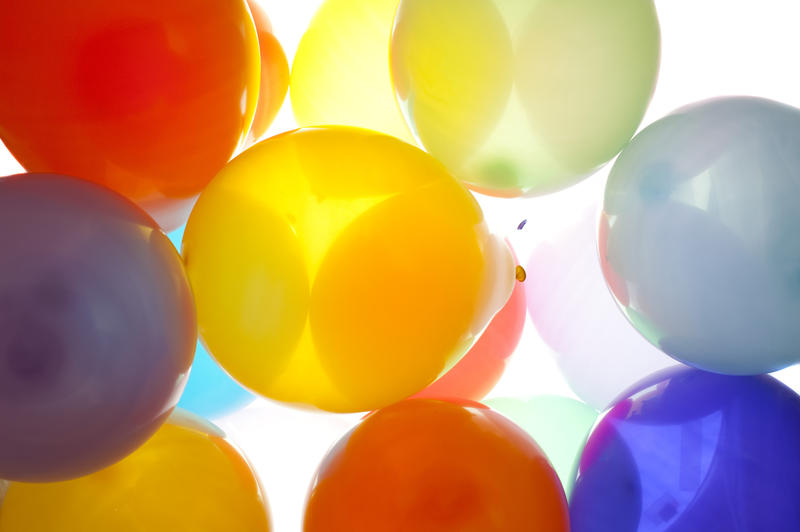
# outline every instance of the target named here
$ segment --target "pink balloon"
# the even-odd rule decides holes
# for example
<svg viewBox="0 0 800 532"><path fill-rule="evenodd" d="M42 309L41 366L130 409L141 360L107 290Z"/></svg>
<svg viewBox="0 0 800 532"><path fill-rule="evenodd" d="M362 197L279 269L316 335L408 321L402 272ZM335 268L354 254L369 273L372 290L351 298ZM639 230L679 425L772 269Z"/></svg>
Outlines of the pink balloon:
<svg viewBox="0 0 800 532"><path fill-rule="evenodd" d="M582 400L599 410L605 409L623 392L641 379L678 363L651 345L629 324L611 296L603 276L597 254L597 217L594 208L588 210L578 224L564 231L555 244L545 243L534 250L527 267L528 278L525 284L528 310L534 324L542 339L555 351L557 363L569 385Z"/></svg>
<svg viewBox="0 0 800 532"><path fill-rule="evenodd" d="M465 356L443 376L413 397L426 398L462 399L479 401L487 395L500 379L505 369L507 360L513 353L519 343L525 323L525 290L523 283L517 282L507 303L495 316L477 341Z"/></svg>

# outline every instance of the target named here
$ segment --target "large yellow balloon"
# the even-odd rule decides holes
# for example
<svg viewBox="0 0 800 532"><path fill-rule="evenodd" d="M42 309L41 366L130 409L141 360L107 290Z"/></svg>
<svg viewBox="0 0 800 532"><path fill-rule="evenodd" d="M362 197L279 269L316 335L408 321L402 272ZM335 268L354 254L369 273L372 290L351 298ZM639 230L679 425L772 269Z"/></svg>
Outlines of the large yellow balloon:
<svg viewBox="0 0 800 532"><path fill-rule="evenodd" d="M338 124L362 127L386 133L411 143L415 143L394 97L389 69L389 44L394 16L399 0L326 0L315 15L300 42L292 65L290 95L295 118L300 126L312 126Z"/></svg>
<svg viewBox="0 0 800 532"><path fill-rule="evenodd" d="M201 333L212 355L241 384L269 398L341 412L367 411L390 404L422 389L456 362L509 296L514 283L514 262L506 245L488 233L481 211L474 199L437 161L418 149L392 137L356 128L330 127L294 131L263 141L233 160L202 194L188 222L182 246L187 268L195 292Z"/></svg>
<svg viewBox="0 0 800 532"><path fill-rule="evenodd" d="M630 139L642 119L655 87L660 53L659 27L653 0L401 0L397 13L391 47L391 68L397 96L411 126L423 146L473 189L500 196L534 195L554 191L577 182L613 157Z"/></svg>
<svg viewBox="0 0 800 532"><path fill-rule="evenodd" d="M34 484L11 482L0 512L0 532L141 532L145 531L196 532L266 532L270 530L268 512L262 489L246 460L224 438L224 434L212 425L194 420L186 413L176 411L148 442L120 462L94 474L65 482Z"/></svg>

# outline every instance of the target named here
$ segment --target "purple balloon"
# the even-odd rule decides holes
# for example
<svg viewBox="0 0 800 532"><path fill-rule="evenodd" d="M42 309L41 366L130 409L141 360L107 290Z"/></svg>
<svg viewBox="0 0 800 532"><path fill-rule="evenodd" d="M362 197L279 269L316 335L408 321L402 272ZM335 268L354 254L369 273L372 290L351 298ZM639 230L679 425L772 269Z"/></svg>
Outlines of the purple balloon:
<svg viewBox="0 0 800 532"><path fill-rule="evenodd" d="M127 199L99 186L72 178L49 174L25 174L0 179L0 478L27 481L56 481L88 474L120 460L151 436L171 412L183 388L193 356L197 334L193 298L178 253L152 219Z"/></svg>
<svg viewBox="0 0 800 532"><path fill-rule="evenodd" d="M680 371L618 403L594 429L582 454L579 473L570 504L572 532L643 532L746 531L797 532L800 525L800 396L770 376L738 377L707 373L694 369Z"/></svg>

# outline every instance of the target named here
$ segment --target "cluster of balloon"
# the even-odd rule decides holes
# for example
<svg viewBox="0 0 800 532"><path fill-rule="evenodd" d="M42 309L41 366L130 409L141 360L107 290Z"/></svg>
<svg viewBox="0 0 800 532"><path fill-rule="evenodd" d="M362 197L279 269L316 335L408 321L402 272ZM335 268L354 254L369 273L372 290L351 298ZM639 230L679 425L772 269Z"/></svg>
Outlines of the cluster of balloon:
<svg viewBox="0 0 800 532"><path fill-rule="evenodd" d="M189 377L179 402L178 406L188 411L208 419L213 419L225 416L248 405L254 400L255 396L243 388L219 367L205 348L200 340L198 340ZM167 235L176 247L180 247L184 232L184 227Z"/></svg>
<svg viewBox="0 0 800 532"><path fill-rule="evenodd" d="M461 532L519 532L531 530L567 532L569 527L566 499L557 476L542 452L529 436L504 417L477 403L461 405L437 400L415 399L398 403L373 413L335 445L321 465L308 497L304 527L305 532L340 531L360 532L416 530L426 532L457 530Z"/></svg>
<svg viewBox="0 0 800 532"><path fill-rule="evenodd" d="M473 189L498 196L532 195L555 191L576 182L616 155L630 139L642 119L654 89L659 65L660 33L653 0L540 0L526 3L513 0L401 0L396 16L390 50L392 79L407 121L423 147Z"/></svg>
<svg viewBox="0 0 800 532"><path fill-rule="evenodd" d="M628 319L647 339L670 356L701 369L735 375L760 374L783 368L800 360L800 237L800 185L796 176L800 163L800 110L768 100L745 97L729 97L707 101L680 109L643 130L617 160L606 185L600 232L600 256L607 283Z"/></svg>
<svg viewBox="0 0 800 532"><path fill-rule="evenodd" d="M769 376L729 376L707 373L693 369L681 369L673 375L632 395L609 411L593 431L582 454L579 473L570 503L572 530L576 532L650 532L672 530L763 530L786 532L800 530L800 516L796 503L800 494L800 463L797 459L800 442L800 396Z"/></svg>
<svg viewBox="0 0 800 532"><path fill-rule="evenodd" d="M0 407L0 479L42 481L67 479L96 471L126 456L156 431L176 404L190 366L197 337L193 297L178 254L153 220L131 202L111 191L82 180L50 174L26 174L0 179Z"/></svg>
<svg viewBox="0 0 800 532"><path fill-rule="evenodd" d="M494 317L485 330L463 358L445 374L420 392L414 394L414 398L462 399L480 401L491 391L503 375L508 358L513 354L520 341L525 323L525 290L521 282L516 284L509 299L505 305Z"/></svg>
<svg viewBox="0 0 800 532"><path fill-rule="evenodd" d="M557 396L538 396L527 400L515 398L494 398L484 401L486 405L507 417L530 435L542 448L560 478L567 497L571 495L579 459L588 435L597 419L598 412L584 403L570 398Z"/></svg>
<svg viewBox="0 0 800 532"><path fill-rule="evenodd" d="M292 66L290 89L292 108L297 122L302 126L334 124L362 127L388 134L411 143L415 141L394 98L388 59L392 25L399 0L325 0L314 16L299 44Z"/></svg>
<svg viewBox="0 0 800 532"><path fill-rule="evenodd" d="M234 159L202 193L188 222L183 241L184 259L196 298L201 334L211 353L231 375L248 388L270 398L340 412L370 411L407 397L425 387L459 359L509 297L514 281L514 260L507 246L488 232L481 211L473 197L432 157L398 139L366 130L336 126L294 131L263 141Z"/></svg>
<svg viewBox="0 0 800 532"><path fill-rule="evenodd" d="M65 173L102 184L128 197L150 212L167 231L183 224L195 197L231 157L251 127L258 97L261 71L264 101L252 135L260 135L286 92L285 58L267 30L260 31L263 66L260 70L259 42L249 8L242 0L225 0L199 3L193 0L142 0L135 2L108 2L104 0L81 0L79 10L71 3L58 0L9 0L4 2L0 30L0 134L4 144L28 171Z"/></svg>
<svg viewBox="0 0 800 532"><path fill-rule="evenodd" d="M606 284L600 265L596 246L598 213L595 204L584 211L575 225L559 233L556 240L544 242L533 250L526 269L531 273L525 283L528 310L531 320L539 335L554 352L557 365L565 379L577 396L598 410L606 409L633 384L653 374L679 363L653 346L632 328L618 308Z"/></svg>
<svg viewBox="0 0 800 532"><path fill-rule="evenodd" d="M72 530L84 532L132 532L166 530L181 532L207 531L212 532L240 531L245 532L270 532L270 523L267 504L258 480L247 461L225 438L225 434L213 425L176 410L172 417L143 445L125 459L103 470L81 478L62 482L32 484L11 482L0 515L0 532L52 532L56 530Z"/></svg>

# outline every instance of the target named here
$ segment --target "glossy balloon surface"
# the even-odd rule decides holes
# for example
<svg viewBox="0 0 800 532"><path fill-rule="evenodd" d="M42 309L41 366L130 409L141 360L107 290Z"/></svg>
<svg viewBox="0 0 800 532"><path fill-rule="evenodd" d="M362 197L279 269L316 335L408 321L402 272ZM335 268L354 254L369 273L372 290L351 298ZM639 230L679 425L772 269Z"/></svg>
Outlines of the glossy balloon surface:
<svg viewBox="0 0 800 532"><path fill-rule="evenodd" d="M503 308L497 313L472 347L460 361L436 381L414 396L420 398L461 399L479 401L489 393L502 377L508 359L514 352L520 340L525 323L525 291L523 283L517 282L514 287L511 296Z"/></svg>
<svg viewBox="0 0 800 532"><path fill-rule="evenodd" d="M325 0L315 15L300 42L292 66L290 93L293 111L298 124L305 126L336 124L362 127L386 133L411 143L415 143L394 96L388 60L392 23L399 0Z"/></svg>
<svg viewBox="0 0 800 532"><path fill-rule="evenodd" d="M138 0L133 2L37 0L5 0L0 25L0 138L28 171L65 173L100 183L119 192L143 206L169 230L182 224L186 200L196 195L229 159L252 123L259 86L259 58L257 37L250 14L243 0Z"/></svg>
<svg viewBox="0 0 800 532"><path fill-rule="evenodd" d="M90 473L121 459L152 435L176 404L192 360L197 333L192 295L177 252L149 216L124 198L86 181L49 174L33 174L0 178L0 428L0 478L34 481L60 480Z"/></svg>
<svg viewBox="0 0 800 532"><path fill-rule="evenodd" d="M263 136L275 118L284 100L288 90L290 73L288 61L284 51L279 41L273 32L271 23L263 7L255 0L247 0L256 27L259 45L261 62L261 75L259 96L255 114L246 142L251 145Z"/></svg>
<svg viewBox="0 0 800 532"><path fill-rule="evenodd" d="M569 527L565 497L557 476L540 449L528 435L504 417L476 403L463 405L433 400L408 400L375 412L336 444L320 466L307 503L304 526L305 532L335 531L362 532L388 532L413 530L421 532L517 532L534 530L542 532L567 532Z"/></svg>
<svg viewBox="0 0 800 532"><path fill-rule="evenodd" d="M731 97L703 102L676 111L642 131L618 159L607 181L601 230L600 253L607 282L631 322L648 340L672 357L702 369L729 374L760 374L785 367L800 360L800 232L800 149L800 110L767 100L743 97Z"/></svg>
<svg viewBox="0 0 800 532"><path fill-rule="evenodd" d="M675 532L709 530L790 532L800 529L797 501L800 496L800 396L770 376L736 377L707 373L692 369L682 371L633 395L613 408L595 428L582 455L579 474L570 502L573 532Z"/></svg>
<svg viewBox="0 0 800 532"><path fill-rule="evenodd" d="M391 45L391 70L396 93L412 130L428 152L443 162L456 176L480 192L501 196L533 195L551 192L575 183L612 158L628 142L641 121L653 91L659 66L660 36L653 0L541 0L524 2L516 0L402 0L398 9Z"/></svg>
<svg viewBox="0 0 800 532"><path fill-rule="evenodd" d="M530 399L504 398L494 398L484 401L486 405L507 417L528 433L539 444L558 474L567 496L570 497L573 487L579 459L587 438L598 416L598 412L584 403L567 397L551 396L538 396Z"/></svg>
<svg viewBox="0 0 800 532"><path fill-rule="evenodd" d="M255 396L243 388L237 383L215 362L202 343L198 340L189 377L177 406L207 419L219 418L242 408L254 400ZM180 248L185 228L181 228L167 235L176 247Z"/></svg>
<svg viewBox="0 0 800 532"><path fill-rule="evenodd" d="M677 362L647 342L627 321L617 306L604 280L597 251L597 206L593 205L578 213L577 222L535 248L527 264L528 277L525 283L528 310L532 322L540 336L554 352L556 362L567 383L580 398L598 410L604 410L625 391L642 379L665 368L676 366Z"/></svg>
<svg viewBox="0 0 800 532"><path fill-rule="evenodd" d="M257 478L244 457L224 438L224 434L212 425L178 416L174 416L140 448L122 461L94 474L70 481L44 484L11 483L0 516L0 532L52 532L56 531L117 532L168 531L175 532L266 532L270 530L267 504Z"/></svg>
<svg viewBox="0 0 800 532"><path fill-rule="evenodd" d="M183 241L183 254L196 296L201 334L211 353L231 375L248 388L274 399L336 411L367 411L389 404L421 390L460 358L508 298L514 282L514 260L505 244L488 233L480 208L468 192L430 156L392 137L354 128L332 127L294 131L263 141L233 160L202 194L190 218Z"/></svg>

